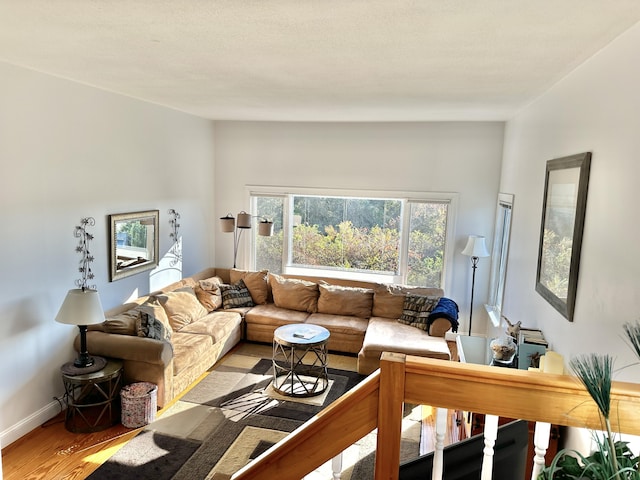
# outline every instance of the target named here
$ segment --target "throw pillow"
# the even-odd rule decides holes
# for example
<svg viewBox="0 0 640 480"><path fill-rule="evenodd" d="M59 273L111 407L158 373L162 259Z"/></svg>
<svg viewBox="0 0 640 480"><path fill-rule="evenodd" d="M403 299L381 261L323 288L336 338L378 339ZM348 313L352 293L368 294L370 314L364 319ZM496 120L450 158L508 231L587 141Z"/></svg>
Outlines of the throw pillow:
<svg viewBox="0 0 640 480"><path fill-rule="evenodd" d="M208 314L206 309L197 298L193 287L184 287L173 291L161 293L155 296L166 312L170 325L174 331L178 331L186 325Z"/></svg>
<svg viewBox="0 0 640 480"><path fill-rule="evenodd" d="M267 270L257 271L248 271L236 269L230 269L230 284L236 284L239 280L243 280L252 297L254 304L258 305L267 303L269 296L267 278L268 272Z"/></svg>
<svg viewBox="0 0 640 480"><path fill-rule="evenodd" d="M250 293L243 280L241 278L238 282L232 285L222 284L219 286L222 297L222 305L224 309L247 307L251 307L255 305Z"/></svg>
<svg viewBox="0 0 640 480"><path fill-rule="evenodd" d="M416 287L392 284L377 284L374 289L374 296L372 314L374 316L394 319L398 319L402 314L406 294L411 293L420 295L435 296L442 296L443 292L440 288Z"/></svg>
<svg viewBox="0 0 640 480"><path fill-rule="evenodd" d="M404 300L403 311L398 321L401 323L415 327L428 332L428 317L431 311L437 304L440 297L435 296L419 295L407 293Z"/></svg>
<svg viewBox="0 0 640 480"><path fill-rule="evenodd" d="M173 333L165 311L156 298L151 298L135 309L140 312L136 321L136 330L137 336L160 340L170 340L172 333Z"/></svg>
<svg viewBox="0 0 640 480"><path fill-rule="evenodd" d="M136 321L139 316L138 306L136 306L119 314L106 318L102 325L102 330L108 333L124 335L136 335Z"/></svg>
<svg viewBox="0 0 640 480"><path fill-rule="evenodd" d="M194 289L196 296L202 305L210 312L214 311L222 306L222 298L219 286L224 282L219 277L212 277L202 280L200 280Z"/></svg>
<svg viewBox="0 0 640 480"><path fill-rule="evenodd" d="M269 274L269 282L271 286L274 302L277 307L293 310L313 313L317 312L317 305L319 293L318 284L309 281L297 279L287 279L275 274Z"/></svg>
<svg viewBox="0 0 640 480"><path fill-rule="evenodd" d="M354 316L362 318L367 318L371 317L373 301L373 291L365 288L351 287L319 284L318 312L328 314Z"/></svg>

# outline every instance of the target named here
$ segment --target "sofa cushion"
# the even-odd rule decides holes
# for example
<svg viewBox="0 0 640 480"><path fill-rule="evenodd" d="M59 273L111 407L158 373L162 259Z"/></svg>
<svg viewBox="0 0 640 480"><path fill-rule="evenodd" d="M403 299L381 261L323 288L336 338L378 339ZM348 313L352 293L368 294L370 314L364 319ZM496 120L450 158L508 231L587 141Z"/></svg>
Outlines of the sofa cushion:
<svg viewBox="0 0 640 480"><path fill-rule="evenodd" d="M398 322L418 328L425 331L428 331L428 319L429 315L438 302L440 298L436 296L418 295L410 293L407 293L403 304L403 311L398 321Z"/></svg>
<svg viewBox="0 0 640 480"><path fill-rule="evenodd" d="M377 317L372 317L369 322L361 353L368 357L375 357L380 358L381 353L385 351L449 360L451 355L447 342L444 338L430 336L425 332L404 324L399 323L395 320Z"/></svg>
<svg viewBox="0 0 640 480"><path fill-rule="evenodd" d="M181 333L188 333L206 335L210 336L214 344L225 339L241 322L242 317L239 313L231 311L220 310L211 313L187 325L180 330Z"/></svg>
<svg viewBox="0 0 640 480"><path fill-rule="evenodd" d="M199 363L201 359L207 356L209 351L213 346L213 339L208 335L201 335L189 333L177 332L173 335L172 342L174 354L173 363L173 376L179 375L184 370L191 366Z"/></svg>
<svg viewBox="0 0 640 480"><path fill-rule="evenodd" d="M407 293L434 296L441 296L445 293L440 288L415 287L390 284L379 284L374 287L374 295L372 313L373 316L395 319L398 319L402 314L404 304L404 300Z"/></svg>
<svg viewBox="0 0 640 480"><path fill-rule="evenodd" d="M368 323L368 319L355 316L340 315L319 313L314 313L309 316L305 323L322 326L328 329L332 334L347 334L364 335L367 329Z"/></svg>
<svg viewBox="0 0 640 480"><path fill-rule="evenodd" d="M194 289L196 296L202 305L210 312L214 311L222 306L222 296L219 287L224 282L218 277L212 277L198 281Z"/></svg>
<svg viewBox="0 0 640 480"><path fill-rule="evenodd" d="M139 316L139 310L135 307L121 313L106 318L104 322L100 326L100 330L109 333L125 335L136 335L136 321ZM97 326L91 326L90 330L98 330Z"/></svg>
<svg viewBox="0 0 640 480"><path fill-rule="evenodd" d="M132 309L139 312L136 321L136 335L159 340L170 340L173 330L168 319L166 312L156 298L150 298L141 305Z"/></svg>
<svg viewBox="0 0 640 480"><path fill-rule="evenodd" d="M173 291L157 294L156 297L165 310L167 314L170 325L174 331L178 331L186 325L202 317L208 313L207 311L198 300L192 287L184 287Z"/></svg>
<svg viewBox="0 0 640 480"><path fill-rule="evenodd" d="M150 315L158 320L163 324L168 336L170 336L172 332L166 313L163 308L157 301L152 298L148 298L144 303L138 305L132 304L132 308L118 314L107 317L103 323L98 326L92 326L91 330L98 330L114 334L140 336L139 325L142 313Z"/></svg>
<svg viewBox="0 0 640 480"><path fill-rule="evenodd" d="M254 303L250 293L243 280L241 279L234 284L222 284L219 286L222 296L222 305L224 309L227 309L243 307L250 307L254 306Z"/></svg>
<svg viewBox="0 0 640 480"><path fill-rule="evenodd" d="M373 297L373 290L362 288L338 286L338 285L319 284L318 313L322 313L338 315L354 316L362 318L368 318L372 315Z"/></svg>
<svg viewBox="0 0 640 480"><path fill-rule="evenodd" d="M309 316L309 312L304 312L277 307L275 304L267 304L265 305L259 305L254 307L245 314L245 320L247 324L259 324L279 326L295 323L304 323Z"/></svg>
<svg viewBox="0 0 640 480"><path fill-rule="evenodd" d="M230 269L230 282L233 284L237 283L239 280L243 280L250 293L255 305L266 304L268 301L268 287L267 278L268 272L267 270L257 271L249 271L237 269Z"/></svg>
<svg viewBox="0 0 640 480"><path fill-rule="evenodd" d="M309 281L298 279L287 279L275 274L269 274L269 281L272 291L274 303L277 307L293 310L313 313L317 311L317 305L319 293L318 284Z"/></svg>

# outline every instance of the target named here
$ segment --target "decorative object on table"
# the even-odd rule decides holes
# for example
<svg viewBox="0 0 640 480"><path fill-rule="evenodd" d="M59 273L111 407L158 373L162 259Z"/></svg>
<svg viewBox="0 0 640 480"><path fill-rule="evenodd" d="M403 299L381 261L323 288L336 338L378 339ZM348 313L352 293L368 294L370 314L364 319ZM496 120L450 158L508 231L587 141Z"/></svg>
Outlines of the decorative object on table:
<svg viewBox="0 0 640 480"><path fill-rule="evenodd" d="M569 321L573 321L576 296L581 247L586 207L591 155L589 152L579 154L547 161L546 170L536 283L535 290Z"/></svg>
<svg viewBox="0 0 640 480"><path fill-rule="evenodd" d="M502 317L505 321L507 323L507 327L506 331L507 335L511 336L512 337L516 340L518 340L519 334L521 327L521 321L519 321L515 324L511 323L509 319L503 315L502 316Z"/></svg>
<svg viewBox="0 0 640 480"><path fill-rule="evenodd" d="M530 368L539 368L540 364L540 358L546 354L546 346L526 343L523 343L518 346L518 360L519 358L518 367L520 369L527 370Z"/></svg>
<svg viewBox="0 0 640 480"><path fill-rule="evenodd" d="M472 317L474 296L475 280L475 276L479 258L482 257L488 257L490 254L485 243L485 237L476 235L469 235L467 243L461 254L471 257L472 273L472 279L471 296L469 318L469 325L468 334L471 335L472 327Z"/></svg>
<svg viewBox="0 0 640 480"><path fill-rule="evenodd" d="M492 355L492 364L505 365L510 365L513 363L516 353L516 344L514 338L506 335L501 337L495 338L490 342L490 347Z"/></svg>
<svg viewBox="0 0 640 480"><path fill-rule="evenodd" d="M273 222L264 217L251 215L252 214L242 211L237 214L237 221L230 212L224 217L220 218L221 231L225 233L234 233L234 245L233 268L236 268L237 254L240 240L242 233L245 229L251 229L251 218L261 218L258 227L258 235L263 236L272 236L273 232Z"/></svg>
<svg viewBox="0 0 640 480"><path fill-rule="evenodd" d="M110 222L110 282L145 271L153 269L158 266L159 256L159 210L155 210L109 215Z"/></svg>
<svg viewBox="0 0 640 480"><path fill-rule="evenodd" d="M107 363L103 357L92 357L87 353L86 336L87 326L104 322L104 312L95 285L88 286L88 281L95 278L90 265L94 259L89 249L89 242L93 239L93 235L87 232L87 227L95 225L95 220L91 217L81 219L81 225L75 227L74 236L80 239L79 244L75 250L81 254L79 271L82 277L74 282L80 288L69 290L55 319L58 323L77 325L80 331L81 342L79 355L75 362L63 365L63 372L71 374L80 374L100 370Z"/></svg>

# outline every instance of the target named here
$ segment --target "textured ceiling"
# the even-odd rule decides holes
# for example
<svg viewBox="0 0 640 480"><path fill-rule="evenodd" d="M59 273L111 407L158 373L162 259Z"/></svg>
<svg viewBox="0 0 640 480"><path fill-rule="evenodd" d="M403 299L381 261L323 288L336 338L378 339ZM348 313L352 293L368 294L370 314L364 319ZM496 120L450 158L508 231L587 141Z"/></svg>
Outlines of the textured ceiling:
<svg viewBox="0 0 640 480"><path fill-rule="evenodd" d="M640 20L639 0L128 0L1 0L0 5L0 60L212 119L354 121L471 120L505 120L595 53Z"/></svg>

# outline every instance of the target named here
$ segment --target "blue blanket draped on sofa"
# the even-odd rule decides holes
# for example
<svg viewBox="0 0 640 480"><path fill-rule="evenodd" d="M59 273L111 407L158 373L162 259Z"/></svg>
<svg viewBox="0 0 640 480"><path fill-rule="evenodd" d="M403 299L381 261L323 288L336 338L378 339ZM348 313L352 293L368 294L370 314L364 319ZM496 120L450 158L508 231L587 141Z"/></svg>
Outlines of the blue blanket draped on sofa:
<svg viewBox="0 0 640 480"><path fill-rule="evenodd" d="M431 312L427 320L427 324L429 327L436 318L447 318L451 324L453 332L457 332L459 324L458 321L458 314L459 310L455 301L445 297L441 297L438 302L438 303Z"/></svg>

